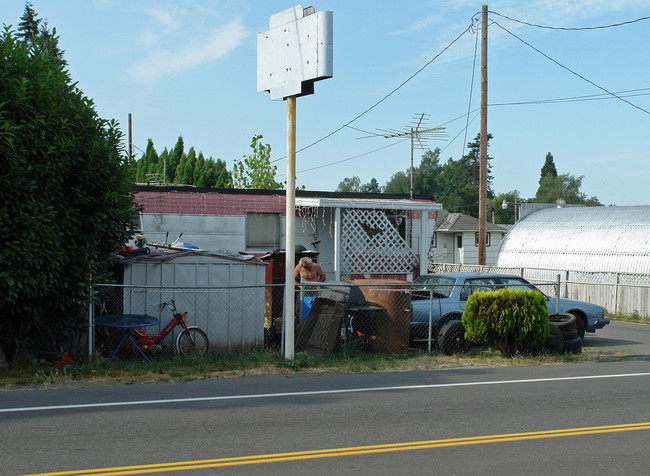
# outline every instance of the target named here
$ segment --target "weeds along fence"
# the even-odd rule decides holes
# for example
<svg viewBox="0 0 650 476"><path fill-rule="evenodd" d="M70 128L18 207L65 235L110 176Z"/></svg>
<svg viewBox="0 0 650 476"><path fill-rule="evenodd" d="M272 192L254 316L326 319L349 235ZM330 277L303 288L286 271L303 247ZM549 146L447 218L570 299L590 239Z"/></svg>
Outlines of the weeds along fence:
<svg viewBox="0 0 650 476"><path fill-rule="evenodd" d="M452 272L461 271L519 275L532 282L560 281L560 297L590 302L604 307L609 315L637 315L643 318L650 318L650 275L641 274L596 272L544 269L540 268L511 268L488 266L433 263L429 265L429 272Z"/></svg>
<svg viewBox="0 0 650 476"><path fill-rule="evenodd" d="M400 353L412 349L449 354L467 350L461 335L449 329L448 322L461 319L462 308L447 297L454 287L463 290L461 285L414 286L407 282L376 279L349 282L304 284L296 287L294 327L295 351L322 354L343 349L350 349L378 353ZM102 353L114 328L95 324L105 320L106 316L143 315L157 317L159 324L141 329L147 334L159 334L173 318L172 312L162 304L174 300L177 312L187 313L186 323L204 330L209 337L209 352L243 352L262 347L285 351L284 285L229 287L195 287L103 285L95 287L96 303L88 309L87 326L53 330L43 341L41 358L55 360L65 352L76 358L85 358ZM536 283L537 288L550 297L558 296L558 282ZM160 350L171 350L180 329L176 326L162 342ZM479 288L473 286L464 290L469 294ZM497 289L497 286L482 286L480 290Z"/></svg>

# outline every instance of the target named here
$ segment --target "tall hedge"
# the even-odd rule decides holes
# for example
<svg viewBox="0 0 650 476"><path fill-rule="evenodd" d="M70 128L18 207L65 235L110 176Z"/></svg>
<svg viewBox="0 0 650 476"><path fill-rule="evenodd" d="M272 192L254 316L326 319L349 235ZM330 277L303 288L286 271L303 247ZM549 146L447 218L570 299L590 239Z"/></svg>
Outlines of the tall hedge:
<svg viewBox="0 0 650 476"><path fill-rule="evenodd" d="M497 291L476 292L469 297L462 317L462 321L466 331L465 338L477 343L487 343L490 347L499 349L505 357L511 357L518 352L526 352L543 343L548 335L549 331L549 315L544 296L539 291L528 291L508 289L502 289Z"/></svg>
<svg viewBox="0 0 650 476"><path fill-rule="evenodd" d="M61 61L48 54L47 44L36 50L20 40L6 27L0 37L0 238L0 344L9 358L17 347L28 353L37 348L39 338L54 332L63 323L83 322L78 310L89 300L89 283L106 269L112 252L131 236L133 228L133 179L123 146L123 137L116 122L99 118L93 104L71 80Z"/></svg>

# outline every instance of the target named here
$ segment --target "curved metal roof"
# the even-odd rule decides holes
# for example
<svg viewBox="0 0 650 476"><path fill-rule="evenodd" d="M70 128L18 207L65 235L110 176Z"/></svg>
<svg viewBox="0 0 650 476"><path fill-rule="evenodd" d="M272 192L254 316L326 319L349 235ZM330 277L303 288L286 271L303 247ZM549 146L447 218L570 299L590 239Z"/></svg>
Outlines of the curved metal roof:
<svg viewBox="0 0 650 476"><path fill-rule="evenodd" d="M508 233L502 243L497 259L497 267L517 267L602 272L620 272L640 274L650 274L650 206L626 206L624 207L588 207L548 208L533 213L518 222Z"/></svg>

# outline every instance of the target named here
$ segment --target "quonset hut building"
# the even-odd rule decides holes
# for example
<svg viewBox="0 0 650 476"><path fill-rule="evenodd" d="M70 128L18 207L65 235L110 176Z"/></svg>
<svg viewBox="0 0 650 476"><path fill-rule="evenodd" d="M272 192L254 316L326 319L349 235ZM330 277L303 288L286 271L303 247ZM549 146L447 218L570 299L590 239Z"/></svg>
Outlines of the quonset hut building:
<svg viewBox="0 0 650 476"><path fill-rule="evenodd" d="M533 213L520 220L508 233L503 241L497 257L497 268L519 268L522 275L535 280L556 280L559 273L564 296L600 304L610 312L650 316L650 206L625 206L621 207L583 207L547 208Z"/></svg>

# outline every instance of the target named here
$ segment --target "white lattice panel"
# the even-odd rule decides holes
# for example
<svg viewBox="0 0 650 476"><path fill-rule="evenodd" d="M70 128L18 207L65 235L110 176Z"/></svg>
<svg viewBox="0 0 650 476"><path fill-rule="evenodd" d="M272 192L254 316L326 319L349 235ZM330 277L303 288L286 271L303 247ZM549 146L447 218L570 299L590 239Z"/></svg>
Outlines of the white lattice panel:
<svg viewBox="0 0 650 476"><path fill-rule="evenodd" d="M408 245L388 219L384 211L360 209L346 210L342 217L341 234L341 250L342 254L341 271L349 273L368 273L372 274L385 273L408 273L413 271L413 267L419 263L417 256L413 253Z"/></svg>

